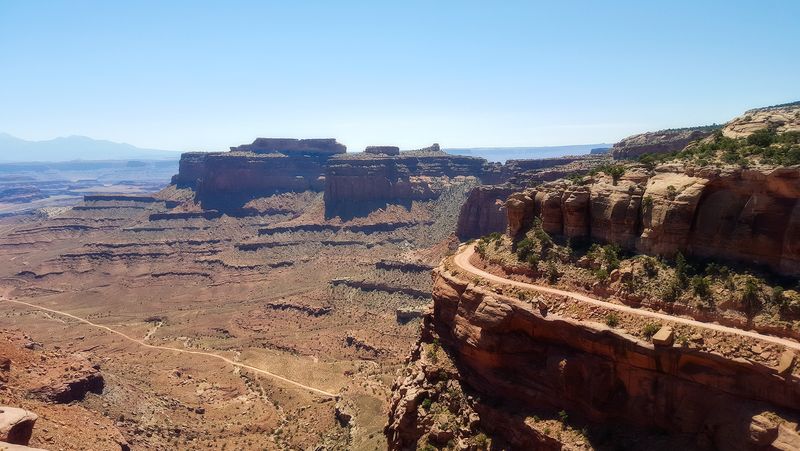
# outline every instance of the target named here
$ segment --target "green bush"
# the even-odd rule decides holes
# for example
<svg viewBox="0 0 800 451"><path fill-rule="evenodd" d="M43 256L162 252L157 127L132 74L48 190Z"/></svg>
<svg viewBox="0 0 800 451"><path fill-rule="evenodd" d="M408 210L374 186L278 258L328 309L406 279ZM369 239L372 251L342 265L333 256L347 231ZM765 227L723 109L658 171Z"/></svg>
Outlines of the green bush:
<svg viewBox="0 0 800 451"><path fill-rule="evenodd" d="M620 321L619 317L616 313L612 312L611 312L606 315L605 322L607 326L614 328L618 326Z"/></svg>
<svg viewBox="0 0 800 451"><path fill-rule="evenodd" d="M560 276L558 269L553 261L549 261L546 268L546 274L547 278L550 283L554 283L559 280Z"/></svg>
<svg viewBox="0 0 800 451"><path fill-rule="evenodd" d="M653 278L658 274L659 270L657 262L654 258L650 257L644 257L643 262L643 266L645 274L648 278Z"/></svg>
<svg viewBox="0 0 800 451"><path fill-rule="evenodd" d="M670 302L675 302L680 296L683 290L680 284L677 279L674 279L666 285L663 290L662 295L665 301Z"/></svg>
<svg viewBox="0 0 800 451"><path fill-rule="evenodd" d="M478 433L473 439L473 443L478 449L483 450L488 449L490 444L490 440L485 433Z"/></svg>
<svg viewBox="0 0 800 451"><path fill-rule="evenodd" d="M689 272L691 269L682 253L678 252L675 258L675 273L676 279L680 287L683 288L687 287L688 281Z"/></svg>
<svg viewBox="0 0 800 451"><path fill-rule="evenodd" d="M707 298L710 294L710 285L708 279L699 275L697 275L691 278L691 286L693 291L695 295L703 299Z"/></svg>
<svg viewBox="0 0 800 451"><path fill-rule="evenodd" d="M661 327L660 324L656 323L648 323L642 328L642 332L643 334L647 339L651 339L653 335L655 335Z"/></svg>
<svg viewBox="0 0 800 451"><path fill-rule="evenodd" d="M784 294L784 290L781 286L776 286L772 288L772 292L770 298L771 304L778 306L783 306L786 300Z"/></svg>
<svg viewBox="0 0 800 451"><path fill-rule="evenodd" d="M616 185L618 181L624 174L626 170L625 166L621 164L604 164L598 166L590 171L590 175L595 175L600 172L606 173L608 175L612 177L612 181L613 185Z"/></svg>
<svg viewBox="0 0 800 451"><path fill-rule="evenodd" d="M558 412L559 421L560 420L562 424L562 429L566 429L568 420L568 415L566 411L562 410Z"/></svg>
<svg viewBox="0 0 800 451"><path fill-rule="evenodd" d="M673 185L669 185L666 189L666 195L669 200L673 200L676 198L677 194L677 190Z"/></svg>
<svg viewBox="0 0 800 451"><path fill-rule="evenodd" d="M769 129L763 129L755 132L748 136L746 140L747 144L754 145L760 147L766 147L772 145L776 140L776 131Z"/></svg>
<svg viewBox="0 0 800 451"><path fill-rule="evenodd" d="M758 286L753 277L749 277L746 281L740 300L743 310L748 317L754 317L760 308L761 304L759 297L759 291Z"/></svg>
<svg viewBox="0 0 800 451"><path fill-rule="evenodd" d="M422 402L421 404L422 408L426 411L430 411L432 404L432 400L429 398L425 398Z"/></svg>
<svg viewBox="0 0 800 451"><path fill-rule="evenodd" d="M531 258L534 254L536 245L535 241L527 237L525 237L516 243L515 248L515 254L520 261L531 263ZM538 261L538 256L535 260Z"/></svg>

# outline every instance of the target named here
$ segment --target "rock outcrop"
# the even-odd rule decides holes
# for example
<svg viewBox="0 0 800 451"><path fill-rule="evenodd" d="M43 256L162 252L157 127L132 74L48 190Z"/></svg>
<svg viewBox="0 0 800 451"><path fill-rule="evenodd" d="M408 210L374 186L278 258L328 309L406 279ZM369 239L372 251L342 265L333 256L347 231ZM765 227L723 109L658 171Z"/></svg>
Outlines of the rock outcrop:
<svg viewBox="0 0 800 451"><path fill-rule="evenodd" d="M501 184L485 185L474 188L466 202L461 207L456 234L462 241L483 236L495 232L504 232L508 226L506 210L504 204L508 196L514 192L521 191L524 187L555 180L568 176L586 174L593 168L607 162L609 158L593 156L572 156L537 160L511 160L501 168L502 174L499 179L505 182ZM497 176L484 176L484 179L497 179Z"/></svg>
<svg viewBox="0 0 800 451"><path fill-rule="evenodd" d="M507 227L507 215L504 200L518 189L510 185L490 185L476 187L470 193L466 201L461 207L456 232L459 239L463 241L496 232L504 232Z"/></svg>
<svg viewBox="0 0 800 451"><path fill-rule="evenodd" d="M584 186L563 181L546 184L525 191L521 196L533 199L533 203L507 202L510 234L515 235L527 228L518 218L540 217L545 231L575 239L589 239L600 242L615 243L627 249L649 254L671 257L678 253L765 266L784 275L800 275L800 167L758 169L724 168L685 169L675 166L662 166L651 176L640 170L630 170L615 185L609 176L595 176Z"/></svg>
<svg viewBox="0 0 800 451"><path fill-rule="evenodd" d="M301 139L279 138L258 138L251 144L247 144L229 148L233 152L250 152L260 154L280 153L288 156L305 155L312 156L341 154L346 152L346 146L339 143L333 138L321 139Z"/></svg>
<svg viewBox="0 0 800 451"><path fill-rule="evenodd" d="M728 359L720 355L676 346L657 346L597 323L579 321L542 312L536 304L501 295L455 277L440 267L434 272L434 311L424 324L422 343L440 343L458 371L450 380L458 380L471 401L469 409L475 413L474 424L513 449L562 449L561 442L536 430L524 419L561 411L588 424L618 425L630 430L663 430L676 439L689 436L696 447L737 450L774 449L797 449L800 445L797 421L800 417L800 379L780 375L776 369L740 359ZM420 437L431 437L430 425L419 420L419 403L426 398L437 400L451 389L437 388L442 375L428 364L413 366L424 357L418 350L410 359L413 370L395 384L387 432L391 449L414 449ZM459 441L464 428L455 429Z"/></svg>
<svg viewBox="0 0 800 451"><path fill-rule="evenodd" d="M371 203L388 202L406 203L415 200L435 199L445 184L439 183L445 179L460 177L473 177L482 178L491 166L482 158L450 155L438 150L438 144L425 149L400 152L396 155L387 154L383 152L369 152L337 156L328 161L325 172L325 202L327 211L336 212L357 202L367 206Z"/></svg>
<svg viewBox="0 0 800 451"><path fill-rule="evenodd" d="M615 144L611 149L611 153L614 159L634 159L645 154L655 154L675 152L683 149L689 143L710 136L717 127L705 127L691 128L642 133L628 137Z"/></svg>
<svg viewBox="0 0 800 451"><path fill-rule="evenodd" d="M27 445L32 435L35 424L38 418L36 414L23 409L6 406L0 406L0 442L4 442L19 445Z"/></svg>
<svg viewBox="0 0 800 451"><path fill-rule="evenodd" d="M244 193L252 197L280 192L321 191L324 187L323 175L326 161L333 155L344 153L344 147L333 140L266 140L259 138L251 145L235 147L229 152L207 153L186 153L182 155L179 165L179 172L173 179L173 183L182 187L190 187L196 189L200 199L210 199L216 197L236 196ZM320 141L325 145L312 145Z"/></svg>
<svg viewBox="0 0 800 451"><path fill-rule="evenodd" d="M394 156L399 155L400 151L399 147L393 146L367 146L364 152L370 154L387 155Z"/></svg>
<svg viewBox="0 0 800 451"><path fill-rule="evenodd" d="M727 123L722 129L723 135L732 138L746 137L756 131L764 129L771 129L779 133L792 132L800 132L800 102L793 102L793 103L749 110L742 115Z"/></svg>

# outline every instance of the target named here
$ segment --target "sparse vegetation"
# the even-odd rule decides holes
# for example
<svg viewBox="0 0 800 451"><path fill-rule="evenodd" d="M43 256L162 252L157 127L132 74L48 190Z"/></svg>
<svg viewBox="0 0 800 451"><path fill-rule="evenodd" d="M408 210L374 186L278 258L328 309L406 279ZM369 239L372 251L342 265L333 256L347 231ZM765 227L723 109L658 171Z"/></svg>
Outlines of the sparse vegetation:
<svg viewBox="0 0 800 451"><path fill-rule="evenodd" d="M427 350L427 356L430 361L434 364L438 362L438 355L440 347L438 339L434 339L432 343L429 346Z"/></svg>
<svg viewBox="0 0 800 451"><path fill-rule="evenodd" d="M677 189L672 185L668 185L666 189L666 195L669 200L674 200L677 196Z"/></svg>
<svg viewBox="0 0 800 451"><path fill-rule="evenodd" d="M607 326L614 328L618 326L620 322L620 318L619 317L616 313L612 312L611 312L606 315L605 322Z"/></svg>
<svg viewBox="0 0 800 451"><path fill-rule="evenodd" d="M665 154L644 154L638 160L651 170L659 163L673 160L691 162L704 166L711 164L732 164L745 167L753 163L757 163L782 166L800 164L800 132L794 132L777 133L774 129L767 128L756 131L747 137L737 139L725 137L719 129L709 139L691 144L681 151Z"/></svg>
<svg viewBox="0 0 800 451"><path fill-rule="evenodd" d="M694 275L691 280L691 286L694 294L702 299L706 299L710 294L710 285L708 280L704 277L699 275Z"/></svg>
<svg viewBox="0 0 800 451"><path fill-rule="evenodd" d="M566 429L568 422L569 417L568 416L567 412L564 410L562 410L558 412L558 416L559 420L562 424L562 429Z"/></svg>
<svg viewBox="0 0 800 451"><path fill-rule="evenodd" d="M748 317L751 318L756 314L760 307L760 303L758 287L754 278L748 277L745 283L742 291L740 300L743 310Z"/></svg>
<svg viewBox="0 0 800 451"><path fill-rule="evenodd" d="M658 331L661 327L660 324L654 323L647 323L642 329L642 333L648 340L652 338Z"/></svg>
<svg viewBox="0 0 800 451"><path fill-rule="evenodd" d="M589 174L591 175L595 175L602 172L612 177L612 181L613 185L617 185L620 178L625 174L626 170L625 166L621 164L604 164L596 167L591 170Z"/></svg>

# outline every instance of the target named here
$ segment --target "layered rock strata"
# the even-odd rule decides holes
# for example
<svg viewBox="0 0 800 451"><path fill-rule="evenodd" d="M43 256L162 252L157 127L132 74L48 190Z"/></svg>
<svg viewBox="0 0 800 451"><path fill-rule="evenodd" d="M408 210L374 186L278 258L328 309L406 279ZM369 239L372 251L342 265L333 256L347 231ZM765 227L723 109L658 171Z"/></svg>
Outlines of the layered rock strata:
<svg viewBox="0 0 800 451"><path fill-rule="evenodd" d="M179 166L179 173L171 180L175 185L195 188L201 196L209 197L244 192L255 194L267 194L277 192L294 192L310 190L321 191L324 185L322 179L325 161L333 155L346 153L346 147L332 139L280 139L258 138L251 144L231 147L230 152L218 152L214 153L192 152L182 154Z"/></svg>
<svg viewBox="0 0 800 451"><path fill-rule="evenodd" d="M722 132L725 136L732 138L746 137L756 131L764 129L771 129L778 133L793 132L800 132L800 102L795 102L786 104L754 109L747 111L742 115L729 122L723 127Z"/></svg>
<svg viewBox="0 0 800 451"><path fill-rule="evenodd" d="M645 154L655 154L676 152L681 150L688 144L693 141L699 140L711 135L715 128L711 127L699 127L697 128L691 128L642 133L628 137L615 144L611 149L611 153L614 159L634 159Z"/></svg>
<svg viewBox="0 0 800 451"><path fill-rule="evenodd" d="M449 155L439 150L437 144L428 148L419 150L401 152L397 155L388 155L384 153L368 153L340 155L328 161L325 173L325 198L326 208L335 209L346 203L359 202L405 201L431 199L438 196L441 186L436 183L439 178L472 177L482 178L490 165L482 158Z"/></svg>
<svg viewBox="0 0 800 451"><path fill-rule="evenodd" d="M610 177L596 176L583 186L563 181L546 184L527 190L506 205L510 232L514 236L527 230L533 217L541 218L544 230L555 235L618 244L624 248L644 253L672 257L678 252L685 254L766 266L783 275L800 275L800 169L795 167L754 169L720 168L685 169L675 166L661 166L652 176L640 170L631 170L615 184Z"/></svg>
<svg viewBox="0 0 800 451"><path fill-rule="evenodd" d="M523 187L556 180L567 176L587 174L591 169L609 161L607 157L588 156L555 158L537 160L510 160L502 169L503 174L502 179L507 180L504 184L487 185L476 187L462 206L459 217L456 234L462 241L483 236L495 232L502 232L506 230L508 224L506 211L504 203L510 194L521 191Z"/></svg>
<svg viewBox="0 0 800 451"><path fill-rule="evenodd" d="M497 294L454 276L439 267L434 273L434 313L425 323L421 341L440 343L457 368L456 376L471 402L469 408L474 416L468 428L457 429L455 439L461 440L480 429L489 432L495 440L514 449L563 449L557 439L531 427L526 418L561 410L590 424L623 425L627 428L657 429L679 436L690 436L696 448L737 449L798 449L800 442L797 426L800 402L800 380L793 376L781 376L776 369L739 359L729 359L717 354L671 346L657 346L597 323L580 321L545 313L536 304ZM413 366L425 357L418 351L412 355L411 367L418 368L396 382L386 431L391 449L414 449L422 436L435 437L418 419L422 399L448 396L437 389L438 373L427 364Z"/></svg>

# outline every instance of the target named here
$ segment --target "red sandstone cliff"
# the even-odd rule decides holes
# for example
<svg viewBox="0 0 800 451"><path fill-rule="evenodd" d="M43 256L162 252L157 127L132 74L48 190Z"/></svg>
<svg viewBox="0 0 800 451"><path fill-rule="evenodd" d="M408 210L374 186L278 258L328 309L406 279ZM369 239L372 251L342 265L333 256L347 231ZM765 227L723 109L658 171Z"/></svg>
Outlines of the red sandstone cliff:
<svg viewBox="0 0 800 451"><path fill-rule="evenodd" d="M562 181L547 184L525 191L508 204L509 229L513 235L526 229L532 217L541 217L546 232L572 238L615 243L625 248L644 253L671 257L678 252L686 254L767 266L784 275L800 275L800 167L751 169L733 168L685 168L674 165L661 166L651 175L643 170L629 170L615 186L609 176L592 177L585 186Z"/></svg>
<svg viewBox="0 0 800 451"><path fill-rule="evenodd" d="M797 426L800 404L800 381L793 376L780 376L775 369L742 360L731 360L717 354L677 347L659 347L603 325L544 313L536 304L501 295L455 277L441 267L434 272L434 313L425 322L420 348L411 357L408 370L395 385L386 432L391 449L415 449L419 441L437 443L447 425L454 425L444 438L468 450L481 430L489 433L497 445L518 449L590 449L605 446L603 437L587 433L584 441L566 443L560 432L534 427L535 418L560 410L588 425L618 426L644 437L653 427L668 432L657 447L652 442L647 449L798 449L800 442ZM446 422L433 415L438 410L425 407L425 400L453 405L453 393L463 389L465 396ZM435 358L431 350L439 342L452 366L441 363L444 357ZM457 388L447 381L457 381Z"/></svg>
<svg viewBox="0 0 800 451"><path fill-rule="evenodd" d="M610 151L614 159L634 159L645 154L654 154L675 152L682 150L685 146L691 142L705 138L713 133L713 128L709 127L701 127L697 128L692 128L642 133L628 137L615 144Z"/></svg>

